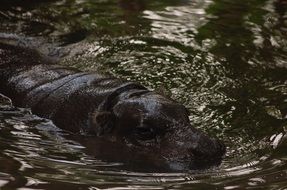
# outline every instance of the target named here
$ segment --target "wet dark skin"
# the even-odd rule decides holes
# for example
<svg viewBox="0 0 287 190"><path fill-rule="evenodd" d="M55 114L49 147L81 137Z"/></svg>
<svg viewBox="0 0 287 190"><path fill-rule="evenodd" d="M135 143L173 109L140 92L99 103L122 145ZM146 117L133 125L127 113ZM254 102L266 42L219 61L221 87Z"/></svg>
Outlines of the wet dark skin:
<svg viewBox="0 0 287 190"><path fill-rule="evenodd" d="M148 165L144 168L163 167L167 170L203 169L219 165L225 152L225 146L218 139L209 137L201 131L190 125L188 110L182 105L169 98L151 91L139 84L96 73L82 72L76 69L58 65L34 51L0 43L0 92L12 99L15 106L31 108L33 113L53 121L56 126L63 129L74 133L87 135L91 138L104 139L106 143L105 152L115 149L124 154L133 155L129 156L114 155L114 161L129 159L135 159L135 164L142 158ZM99 145L92 145L99 149ZM92 143L86 143L88 147Z"/></svg>

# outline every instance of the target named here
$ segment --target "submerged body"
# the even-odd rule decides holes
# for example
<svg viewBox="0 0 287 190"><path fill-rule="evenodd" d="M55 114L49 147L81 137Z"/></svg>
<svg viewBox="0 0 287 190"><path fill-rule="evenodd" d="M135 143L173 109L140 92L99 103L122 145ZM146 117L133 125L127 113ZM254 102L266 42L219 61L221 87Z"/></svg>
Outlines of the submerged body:
<svg viewBox="0 0 287 190"><path fill-rule="evenodd" d="M35 51L0 43L0 92L11 98L15 106L31 108L32 112L42 117L50 119L60 128L76 133L93 134L99 138L103 138L112 144L122 147L130 153L134 153L150 161L174 170L205 168L219 164L225 152L225 147L220 141L209 137L202 132L190 125L187 109L182 105L168 98L151 91L139 84L96 73L90 73L52 63L40 55Z"/></svg>

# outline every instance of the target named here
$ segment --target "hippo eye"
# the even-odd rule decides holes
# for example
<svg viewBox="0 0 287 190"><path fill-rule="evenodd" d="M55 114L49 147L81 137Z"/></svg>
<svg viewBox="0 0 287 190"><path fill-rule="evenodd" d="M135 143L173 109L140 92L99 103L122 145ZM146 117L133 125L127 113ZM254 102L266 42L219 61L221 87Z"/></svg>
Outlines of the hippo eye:
<svg viewBox="0 0 287 190"><path fill-rule="evenodd" d="M142 127L137 127L135 130L135 132L138 139L139 137L139 139L144 141L148 140L155 139L156 135L155 131L152 127L140 126Z"/></svg>

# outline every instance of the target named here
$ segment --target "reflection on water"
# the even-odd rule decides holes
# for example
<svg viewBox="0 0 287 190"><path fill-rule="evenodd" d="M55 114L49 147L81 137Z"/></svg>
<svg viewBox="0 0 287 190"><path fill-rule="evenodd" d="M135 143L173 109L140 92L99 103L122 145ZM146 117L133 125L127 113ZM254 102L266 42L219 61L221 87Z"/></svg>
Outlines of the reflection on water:
<svg viewBox="0 0 287 190"><path fill-rule="evenodd" d="M224 140L228 147L228 152L221 166L207 171L191 171L187 173L138 173L126 168L124 163L113 163L105 161L93 155L93 144L88 140L59 130L49 122L30 114L28 110L14 108L6 98L0 97L0 187L7 189L22 187L34 189L58 189L62 188L79 189L115 188L136 189L214 189L242 189L246 188L279 189L287 188L286 171L287 90L287 2L283 0L245 0L241 1L221 0L206 1L176 0L160 1L138 0L133 1L123 0L105 0L101 1L83 0L30 0L28 4L18 0L12 1L3 0L0 4L0 32L29 36L29 43L44 52L52 46L62 52L62 63L83 69L109 73L134 81L139 81L152 89L171 96L187 106L191 112L190 118L193 125Z"/></svg>

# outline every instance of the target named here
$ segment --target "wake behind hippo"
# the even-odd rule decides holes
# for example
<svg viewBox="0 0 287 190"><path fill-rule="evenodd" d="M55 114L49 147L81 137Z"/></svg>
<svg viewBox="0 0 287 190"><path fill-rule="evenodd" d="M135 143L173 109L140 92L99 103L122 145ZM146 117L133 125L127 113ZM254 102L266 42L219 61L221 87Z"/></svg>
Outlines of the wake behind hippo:
<svg viewBox="0 0 287 190"><path fill-rule="evenodd" d="M15 106L31 108L33 113L53 121L56 126L71 132L92 135L110 142L110 144L119 145L139 155L143 155L152 162L158 162L172 170L195 169L206 168L220 164L226 148L219 140L209 137L191 125L188 117L189 113L184 106L164 96L151 91L139 84L92 72L82 72L76 69L54 64L33 50L0 43L0 92L11 98Z"/></svg>

